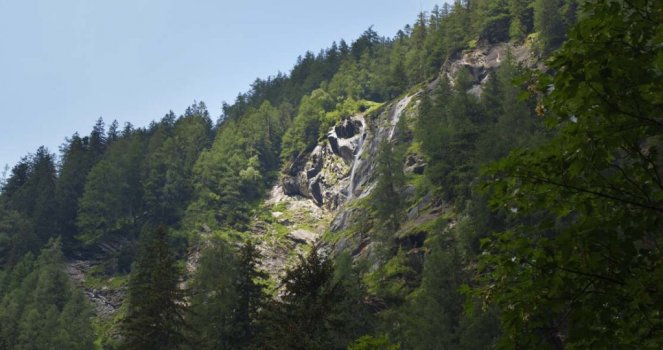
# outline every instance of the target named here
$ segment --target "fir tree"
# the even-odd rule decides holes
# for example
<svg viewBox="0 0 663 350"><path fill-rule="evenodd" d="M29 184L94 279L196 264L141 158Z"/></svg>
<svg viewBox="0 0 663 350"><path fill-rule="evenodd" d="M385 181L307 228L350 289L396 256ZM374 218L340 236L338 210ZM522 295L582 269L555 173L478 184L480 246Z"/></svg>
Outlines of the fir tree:
<svg viewBox="0 0 663 350"><path fill-rule="evenodd" d="M283 282L284 291L281 301L275 301L267 308L264 322L265 328L259 348L270 349L291 349L312 350L345 349L350 342L366 331L365 318L366 310L362 302L361 295L353 293L347 283L357 283L355 281L336 278L334 265L331 260L327 259L318 251L318 247L314 246L306 257L300 256L299 264L286 272Z"/></svg>
<svg viewBox="0 0 663 350"><path fill-rule="evenodd" d="M238 348L244 348L253 342L260 330L257 322L260 313L267 303L268 297L265 292L265 287L261 283L268 278L268 274L261 270L258 264L262 257L258 249L249 239L241 248L238 255L238 264L235 284L237 287L237 313L234 320L237 331L235 335Z"/></svg>
<svg viewBox="0 0 663 350"><path fill-rule="evenodd" d="M374 190L373 206L375 210L378 221L382 223L382 228L389 233L393 233L398 229L403 218L404 200L400 194L405 185L405 180L403 172L403 163L400 154L390 142L386 141L380 145L377 162L378 181Z"/></svg>
<svg viewBox="0 0 663 350"><path fill-rule="evenodd" d="M121 326L125 339L123 349L180 349L185 344L184 293L179 286L179 273L174 255L169 245L167 232L165 227L161 226L155 231L146 233L142 240L141 249L130 278L127 302L127 312Z"/></svg>

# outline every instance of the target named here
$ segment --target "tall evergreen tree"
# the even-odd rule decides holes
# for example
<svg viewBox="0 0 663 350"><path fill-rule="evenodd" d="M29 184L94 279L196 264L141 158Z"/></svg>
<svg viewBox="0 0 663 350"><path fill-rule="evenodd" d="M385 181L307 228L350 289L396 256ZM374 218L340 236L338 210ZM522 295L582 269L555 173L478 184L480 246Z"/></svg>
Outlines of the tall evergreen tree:
<svg viewBox="0 0 663 350"><path fill-rule="evenodd" d="M191 306L188 313L188 317L191 327L190 338L192 338L194 347L202 349L235 349L237 344L233 341L236 334L235 319L239 296L237 285L237 259L231 246L221 238L212 238L201 252L201 256L198 266L190 284Z"/></svg>
<svg viewBox="0 0 663 350"><path fill-rule="evenodd" d="M391 235L398 229L403 219L404 212L404 199L401 194L402 191L405 186L405 179L403 171L403 161L401 155L389 141L385 141L380 145L377 162L377 167L378 177L376 186L373 192L373 206L376 212L376 217L381 224L381 228Z"/></svg>
<svg viewBox="0 0 663 350"><path fill-rule="evenodd" d="M73 247L77 245L76 238L77 234L76 219L78 212L79 199L83 194L88 173L94 164L88 144L89 138L82 139L76 132L61 148L61 160L56 187L57 215L57 232L62 238L65 251L69 251Z"/></svg>
<svg viewBox="0 0 663 350"><path fill-rule="evenodd" d="M141 240L141 248L130 277L128 293L126 314L121 325L122 333L125 339L122 348L127 349L180 349L186 344L185 331L184 304L184 291L179 288L179 270L173 253L169 245L168 234L165 227L161 226L154 231L145 232Z"/></svg>
<svg viewBox="0 0 663 350"><path fill-rule="evenodd" d="M59 240L51 240L41 251L36 261L31 253L26 254L21 261L8 271L7 279L0 291L0 349L89 349L93 347L94 334L90 320L93 315L88 302L80 291L73 286L64 270L64 261Z"/></svg>
<svg viewBox="0 0 663 350"><path fill-rule="evenodd" d="M560 0L536 0L534 3L534 29L539 33L542 53L546 55L550 53L561 45L565 38L566 29L564 25L563 19L560 13Z"/></svg>
<svg viewBox="0 0 663 350"><path fill-rule="evenodd" d="M268 277L267 273L259 269L259 263L262 257L257 246L248 239L240 249L238 256L238 266L235 284L238 292L237 309L235 320L237 330L236 335L238 348L245 348L254 343L260 332L258 321L259 314L266 305L268 298L263 283Z"/></svg>
<svg viewBox="0 0 663 350"><path fill-rule="evenodd" d="M13 168L1 195L3 203L9 211L16 211L24 218L29 220L34 231L36 240L32 246L33 253L44 244L56 233L53 224L56 220L55 211L56 207L55 196L56 171L54 159L54 155L50 154L47 149L41 146L36 153L23 158L20 163Z"/></svg>
<svg viewBox="0 0 663 350"><path fill-rule="evenodd" d="M304 350L345 349L350 342L366 331L366 310L360 295L350 293L350 289L343 279L335 278L334 266L331 260L327 259L318 252L318 247L312 247L311 251L306 257L300 256L299 264L286 272L283 282L284 293L280 301L275 301L267 308L264 322L265 328L259 348L268 349L299 349Z"/></svg>
<svg viewBox="0 0 663 350"><path fill-rule="evenodd" d="M195 347L206 349L248 349L255 345L260 332L258 320L259 314L264 308L267 302L267 296L261 282L267 277L266 273L262 272L257 264L260 257L257 247L248 240L237 253L223 239L215 238L209 244L202 254L201 261L191 286L192 298L190 317L192 324L193 336L196 340Z"/></svg>

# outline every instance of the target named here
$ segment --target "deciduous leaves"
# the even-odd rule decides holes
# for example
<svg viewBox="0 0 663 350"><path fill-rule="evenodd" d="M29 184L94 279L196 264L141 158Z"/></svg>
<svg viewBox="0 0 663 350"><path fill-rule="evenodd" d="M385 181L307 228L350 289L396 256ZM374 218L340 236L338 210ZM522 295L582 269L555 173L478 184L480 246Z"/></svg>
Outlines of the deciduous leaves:
<svg viewBox="0 0 663 350"><path fill-rule="evenodd" d="M663 287L660 230L663 218L663 184L659 175L663 169L659 154L663 129L663 106L660 102L663 95L663 76L656 62L661 54L661 26L663 7L659 2L637 1L633 2L597 1L588 4L584 16L571 32L568 41L549 63L555 75L539 77L539 87L545 96L543 102L547 122L556 133L554 138L539 148L515 152L492 167L488 187L493 193L493 205L518 213L519 224L484 243L490 252L482 260L488 273L482 295L500 305L506 333L503 345L538 346L541 342L553 347L599 348L616 346L647 348L663 342L663 320L658 311L663 305L660 291Z"/></svg>

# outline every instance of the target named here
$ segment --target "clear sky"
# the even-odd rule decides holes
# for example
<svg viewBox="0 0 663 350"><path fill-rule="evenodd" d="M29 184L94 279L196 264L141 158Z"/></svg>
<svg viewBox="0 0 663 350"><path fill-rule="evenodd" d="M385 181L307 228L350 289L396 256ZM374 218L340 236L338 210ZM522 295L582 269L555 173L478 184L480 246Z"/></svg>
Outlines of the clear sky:
<svg viewBox="0 0 663 350"><path fill-rule="evenodd" d="M442 0L345 0L323 1L308 0L254 1L195 0L185 1L161 0L0 0L0 174L5 164L12 166L23 156L43 145L55 154L66 137L77 131L87 135L98 116L102 116L108 125L115 118L122 124L128 120L136 126L144 126L171 110L179 115L195 100L204 101L214 118L218 117L222 101L232 102L239 91L246 91L257 76L264 78L279 71L289 72L297 57L308 50L316 52L343 38L349 43L371 25L381 35L391 37L406 24L413 23L419 10L428 11Z"/></svg>

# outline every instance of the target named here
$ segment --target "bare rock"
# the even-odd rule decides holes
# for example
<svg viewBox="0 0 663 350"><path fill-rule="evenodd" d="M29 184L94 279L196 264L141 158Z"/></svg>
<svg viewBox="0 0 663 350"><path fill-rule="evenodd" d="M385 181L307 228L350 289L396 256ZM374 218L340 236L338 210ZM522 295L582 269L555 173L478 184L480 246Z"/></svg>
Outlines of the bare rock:
<svg viewBox="0 0 663 350"><path fill-rule="evenodd" d="M282 177L281 181L281 185L285 194L289 196L299 195L300 193L299 186L296 179L294 177L285 175L287 176Z"/></svg>
<svg viewBox="0 0 663 350"><path fill-rule="evenodd" d="M322 205L323 203L323 197L322 193L321 182L322 182L320 177L316 177L310 185L309 191L314 200L318 205Z"/></svg>
<svg viewBox="0 0 663 350"><path fill-rule="evenodd" d="M307 230L299 229L292 232L287 236L288 238L296 243L303 244L311 244L315 242L316 238L316 234Z"/></svg>
<svg viewBox="0 0 663 350"><path fill-rule="evenodd" d="M364 125L359 120L352 118L348 118L343 121L339 124L334 127L334 131L338 138L345 139L351 138L360 133Z"/></svg>
<svg viewBox="0 0 663 350"><path fill-rule="evenodd" d="M319 174L323 167L324 163L322 151L322 148L319 144L310 155L310 160L307 164L307 168L306 173L307 179L310 179L314 177Z"/></svg>
<svg viewBox="0 0 663 350"><path fill-rule="evenodd" d="M335 132L331 132L327 134L327 139L332 150L334 154L340 154L339 150L338 139L337 134L336 136Z"/></svg>

